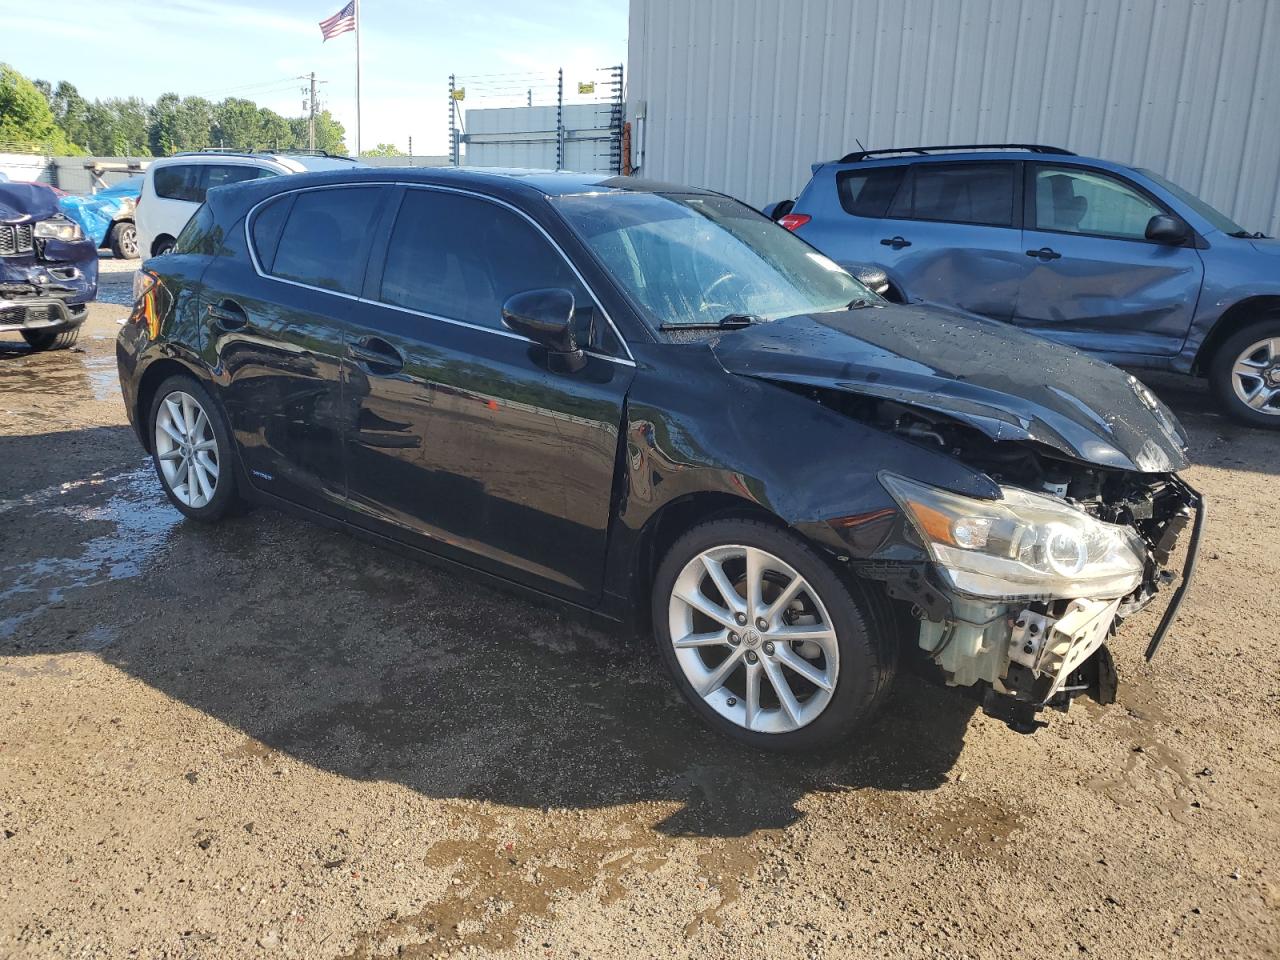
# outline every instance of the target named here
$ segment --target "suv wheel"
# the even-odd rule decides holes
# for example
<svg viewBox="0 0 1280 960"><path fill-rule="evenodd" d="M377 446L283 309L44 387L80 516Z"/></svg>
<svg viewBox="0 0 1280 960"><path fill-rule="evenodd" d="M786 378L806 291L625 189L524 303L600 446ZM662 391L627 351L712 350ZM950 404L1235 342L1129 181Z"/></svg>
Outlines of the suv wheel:
<svg viewBox="0 0 1280 960"><path fill-rule="evenodd" d="M753 747L783 751L814 749L843 739L870 715L891 675L889 645L876 635L879 625L831 566L801 539L784 530L755 520L720 520L700 525L678 540L659 566L652 598L652 617L661 654L683 696L712 727Z"/></svg>
<svg viewBox="0 0 1280 960"><path fill-rule="evenodd" d="M77 325L72 327L62 328L27 330L21 330L22 337L33 351L39 351L69 348L77 342L81 327Z"/></svg>
<svg viewBox="0 0 1280 960"><path fill-rule="evenodd" d="M1280 318L1253 324L1232 335L1218 349L1209 368L1210 385L1226 412L1239 421L1254 426L1280 429Z"/></svg>
<svg viewBox="0 0 1280 960"><path fill-rule="evenodd" d="M158 476L171 502L186 516L196 520L211 522L221 519L238 500L230 434L214 401L205 388L191 376L177 375L165 380L155 394L149 416L153 462Z"/></svg>
<svg viewBox="0 0 1280 960"><path fill-rule="evenodd" d="M139 250L136 227L132 221L118 221L112 226L109 241L109 245L114 257L118 259L137 259L139 255Z"/></svg>

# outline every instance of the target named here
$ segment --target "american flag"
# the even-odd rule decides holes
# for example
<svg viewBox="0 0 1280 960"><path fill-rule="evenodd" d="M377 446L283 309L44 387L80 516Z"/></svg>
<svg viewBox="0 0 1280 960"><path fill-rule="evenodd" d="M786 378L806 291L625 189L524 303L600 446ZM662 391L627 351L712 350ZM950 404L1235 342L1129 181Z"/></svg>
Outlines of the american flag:
<svg viewBox="0 0 1280 960"><path fill-rule="evenodd" d="M344 33L356 30L355 0L350 1L338 13L319 23L322 34L325 41Z"/></svg>

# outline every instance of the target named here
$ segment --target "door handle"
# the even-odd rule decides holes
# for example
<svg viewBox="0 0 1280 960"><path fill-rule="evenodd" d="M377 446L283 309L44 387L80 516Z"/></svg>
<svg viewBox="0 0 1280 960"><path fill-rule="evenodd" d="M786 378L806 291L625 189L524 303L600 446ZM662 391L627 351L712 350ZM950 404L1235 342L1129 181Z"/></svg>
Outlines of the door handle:
<svg viewBox="0 0 1280 960"><path fill-rule="evenodd" d="M383 375L396 372L403 368L404 360L399 351L388 342L378 337L368 337L347 345L347 353L350 358L366 366L368 372Z"/></svg>
<svg viewBox="0 0 1280 960"><path fill-rule="evenodd" d="M210 304L207 309L207 314L221 329L229 331L242 329L248 325L248 317L245 311L232 300L225 299L215 304Z"/></svg>
<svg viewBox="0 0 1280 960"><path fill-rule="evenodd" d="M1030 249L1025 252L1028 257L1037 258L1043 260L1053 260L1060 259L1062 255L1046 246L1039 249Z"/></svg>
<svg viewBox="0 0 1280 960"><path fill-rule="evenodd" d="M880 245L889 246L896 250L911 246L911 242L900 236L893 236L895 237L880 239Z"/></svg>

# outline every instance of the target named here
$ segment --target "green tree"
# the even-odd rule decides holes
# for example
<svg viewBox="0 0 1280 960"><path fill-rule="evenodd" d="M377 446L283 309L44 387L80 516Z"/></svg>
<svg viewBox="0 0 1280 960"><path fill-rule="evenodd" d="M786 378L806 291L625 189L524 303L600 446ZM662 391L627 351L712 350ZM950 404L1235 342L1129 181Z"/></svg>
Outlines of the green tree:
<svg viewBox="0 0 1280 960"><path fill-rule="evenodd" d="M265 108L259 108L259 123L261 142L257 149L274 150L288 150L300 146L296 141L295 133L289 121L272 110ZM301 145L305 147L305 140Z"/></svg>
<svg viewBox="0 0 1280 960"><path fill-rule="evenodd" d="M400 157L407 155L393 144L383 143L379 143L375 147L361 152L361 157Z"/></svg>
<svg viewBox="0 0 1280 960"><path fill-rule="evenodd" d="M74 84L60 80L49 95L49 102L56 122L70 143L85 147L89 141L91 132L88 123L88 103L80 94Z"/></svg>
<svg viewBox="0 0 1280 960"><path fill-rule="evenodd" d="M151 155L149 131L149 113L147 105L139 97L96 100L87 108L87 123L90 131L87 145L92 154L102 156L144 156Z"/></svg>
<svg viewBox="0 0 1280 960"><path fill-rule="evenodd" d="M48 150L54 153L69 152L69 145L64 134L56 122L45 94L30 80L7 64L0 63L0 141L17 142L41 151Z"/></svg>
<svg viewBox="0 0 1280 960"><path fill-rule="evenodd" d="M328 110L323 110L316 115L316 139L315 148L333 154L346 154L344 126L332 117ZM294 131L297 146L303 148L308 147L308 118L292 118L289 122Z"/></svg>

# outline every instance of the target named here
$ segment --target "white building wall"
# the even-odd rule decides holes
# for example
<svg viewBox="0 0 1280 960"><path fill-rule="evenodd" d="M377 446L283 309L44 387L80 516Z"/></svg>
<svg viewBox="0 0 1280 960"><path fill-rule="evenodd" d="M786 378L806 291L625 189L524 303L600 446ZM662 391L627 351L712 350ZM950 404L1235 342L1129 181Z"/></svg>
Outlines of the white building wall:
<svg viewBox="0 0 1280 960"><path fill-rule="evenodd" d="M643 176L720 189L756 205L796 195L808 178L811 162L836 159L862 142L866 147L999 142L1041 142L1160 171L1230 214L1246 227L1280 234L1280 0L630 0L628 115L633 119L633 158Z"/></svg>
<svg viewBox="0 0 1280 960"><path fill-rule="evenodd" d="M464 116L466 130L463 163L470 166L546 169L555 169L557 146L556 107L552 105L468 109ZM609 144L611 107L609 103L564 104L562 118L565 139L562 169L590 173L611 173Z"/></svg>

